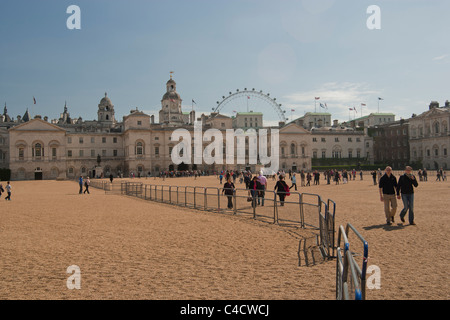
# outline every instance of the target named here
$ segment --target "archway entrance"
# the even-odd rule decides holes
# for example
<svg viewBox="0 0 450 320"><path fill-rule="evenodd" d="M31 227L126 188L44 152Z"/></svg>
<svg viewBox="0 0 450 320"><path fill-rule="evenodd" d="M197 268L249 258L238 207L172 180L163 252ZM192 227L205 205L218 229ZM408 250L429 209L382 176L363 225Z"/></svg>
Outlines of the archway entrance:
<svg viewBox="0 0 450 320"><path fill-rule="evenodd" d="M38 168L35 169L35 180L43 180L43 174L42 169L38 167Z"/></svg>

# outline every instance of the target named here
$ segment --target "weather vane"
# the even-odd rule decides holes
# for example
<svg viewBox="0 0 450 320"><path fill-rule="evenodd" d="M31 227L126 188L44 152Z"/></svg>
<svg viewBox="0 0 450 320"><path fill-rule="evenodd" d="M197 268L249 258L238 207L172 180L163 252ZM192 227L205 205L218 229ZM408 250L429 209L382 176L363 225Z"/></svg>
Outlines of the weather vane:
<svg viewBox="0 0 450 320"><path fill-rule="evenodd" d="M172 70L170 73L170 78L171 80L174 73Z"/></svg>

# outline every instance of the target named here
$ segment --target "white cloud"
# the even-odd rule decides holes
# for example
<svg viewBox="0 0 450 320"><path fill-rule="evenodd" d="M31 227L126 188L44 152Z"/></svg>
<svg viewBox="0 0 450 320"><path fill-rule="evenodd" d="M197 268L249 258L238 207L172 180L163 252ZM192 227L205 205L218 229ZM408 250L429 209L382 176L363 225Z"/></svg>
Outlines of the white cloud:
<svg viewBox="0 0 450 320"><path fill-rule="evenodd" d="M449 56L448 54L443 54L445 55L438 56L433 58L434 61L438 61L443 60Z"/></svg>

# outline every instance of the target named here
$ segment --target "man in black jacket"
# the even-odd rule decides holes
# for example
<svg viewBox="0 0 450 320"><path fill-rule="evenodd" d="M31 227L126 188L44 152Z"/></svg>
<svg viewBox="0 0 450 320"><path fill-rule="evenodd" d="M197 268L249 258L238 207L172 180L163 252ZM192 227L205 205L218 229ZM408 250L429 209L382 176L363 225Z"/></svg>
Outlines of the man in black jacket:
<svg viewBox="0 0 450 320"><path fill-rule="evenodd" d="M415 225L414 220L414 187L418 187L418 182L414 175L412 175L412 168L408 165L405 170L405 174L400 177L398 182L397 191L397 199L400 199L400 191L401 193L401 198L403 202L404 207L400 214L401 221L405 222L404 218L408 210L409 212L409 221L410 225Z"/></svg>
<svg viewBox="0 0 450 320"><path fill-rule="evenodd" d="M385 174L380 178L379 184L380 200L384 203L384 207L387 225L391 225L394 221L394 217L397 210L397 203L395 195L396 190L397 186L397 179L392 174L392 168L388 166L385 170Z"/></svg>

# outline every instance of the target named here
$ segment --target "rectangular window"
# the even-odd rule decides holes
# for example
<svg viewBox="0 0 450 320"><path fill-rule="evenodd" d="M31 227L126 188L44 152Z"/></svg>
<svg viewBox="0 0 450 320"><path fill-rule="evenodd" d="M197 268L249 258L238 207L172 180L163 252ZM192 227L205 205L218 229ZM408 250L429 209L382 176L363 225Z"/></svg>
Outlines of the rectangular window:
<svg viewBox="0 0 450 320"><path fill-rule="evenodd" d="M91 144L94 144L95 142L95 137L91 137Z"/></svg>
<svg viewBox="0 0 450 320"><path fill-rule="evenodd" d="M84 143L83 137L79 137L79 144L83 144L83 141Z"/></svg>
<svg viewBox="0 0 450 320"><path fill-rule="evenodd" d="M322 158L325 159L326 157L326 151L322 151Z"/></svg>
<svg viewBox="0 0 450 320"><path fill-rule="evenodd" d="M313 158L316 159L317 159L317 151L313 151Z"/></svg>
<svg viewBox="0 0 450 320"><path fill-rule="evenodd" d="M72 139L73 138L69 137L67 139L68 144L71 144L72 143Z"/></svg>
<svg viewBox="0 0 450 320"><path fill-rule="evenodd" d="M24 148L19 148L19 160L24 160Z"/></svg>
<svg viewBox="0 0 450 320"><path fill-rule="evenodd" d="M137 121L137 125L140 126L142 125L142 121Z"/></svg>
<svg viewBox="0 0 450 320"><path fill-rule="evenodd" d="M57 149L56 148L52 148L52 158L55 159L56 159L57 155Z"/></svg>
<svg viewBox="0 0 450 320"><path fill-rule="evenodd" d="M68 150L67 153L67 155L70 159L72 156L72 150Z"/></svg>
<svg viewBox="0 0 450 320"><path fill-rule="evenodd" d="M106 157L107 153L106 150L102 150L102 156L105 157Z"/></svg>
<svg viewBox="0 0 450 320"><path fill-rule="evenodd" d="M155 155L158 156L159 156L159 147L155 147Z"/></svg>
<svg viewBox="0 0 450 320"><path fill-rule="evenodd" d="M313 138L313 142L317 142L317 138Z"/></svg>
<svg viewBox="0 0 450 320"><path fill-rule="evenodd" d="M113 150L113 156L116 157L118 156L118 150Z"/></svg>
<svg viewBox="0 0 450 320"><path fill-rule="evenodd" d="M84 157L84 150L79 150L79 155L80 159L82 157Z"/></svg>
<svg viewBox="0 0 450 320"><path fill-rule="evenodd" d="M102 143L106 143L106 137L102 137Z"/></svg>
<svg viewBox="0 0 450 320"><path fill-rule="evenodd" d="M95 156L95 150L91 150L91 158L95 158L96 154Z"/></svg>
<svg viewBox="0 0 450 320"><path fill-rule="evenodd" d="M326 139L325 138L321 138L321 142L326 142Z"/></svg>
<svg viewBox="0 0 450 320"><path fill-rule="evenodd" d="M339 142L339 138L335 138L335 142Z"/></svg>
<svg viewBox="0 0 450 320"><path fill-rule="evenodd" d="M443 150L443 155L446 156L447 156L447 150L445 147Z"/></svg>
<svg viewBox="0 0 450 320"><path fill-rule="evenodd" d="M159 139L159 137L155 137L155 140L158 141Z"/></svg>
<svg viewBox="0 0 450 320"><path fill-rule="evenodd" d="M348 139L348 142L352 142L352 138L350 136Z"/></svg>
<svg viewBox="0 0 450 320"><path fill-rule="evenodd" d="M117 137L114 137L113 139L113 143L117 143Z"/></svg>
<svg viewBox="0 0 450 320"><path fill-rule="evenodd" d="M352 157L352 151L349 151L348 156L351 160Z"/></svg>

